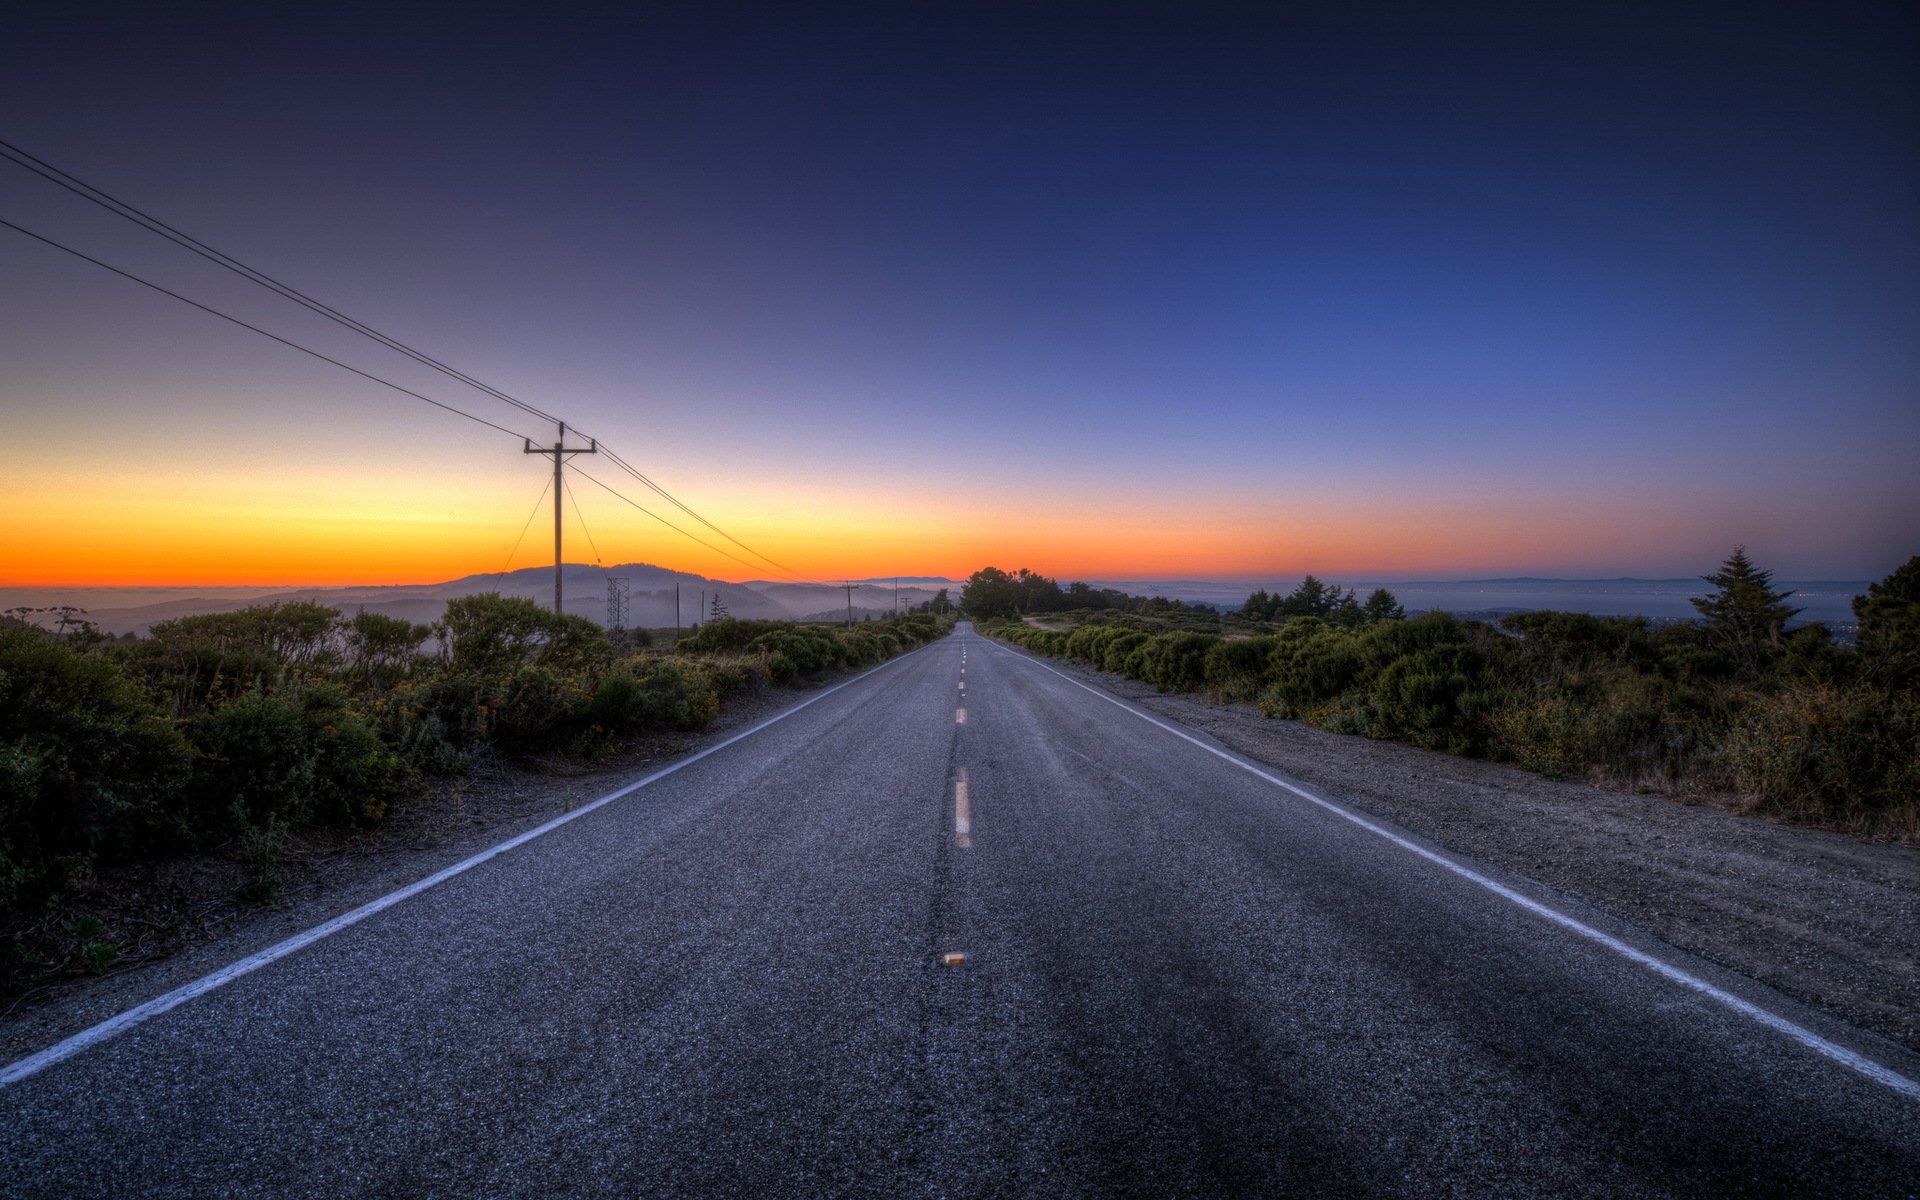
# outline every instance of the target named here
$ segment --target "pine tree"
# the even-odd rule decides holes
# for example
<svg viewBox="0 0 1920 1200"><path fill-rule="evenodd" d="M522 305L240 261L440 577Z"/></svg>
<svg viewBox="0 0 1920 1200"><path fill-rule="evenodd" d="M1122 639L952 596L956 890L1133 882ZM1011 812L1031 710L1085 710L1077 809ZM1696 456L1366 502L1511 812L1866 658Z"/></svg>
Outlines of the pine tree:
<svg viewBox="0 0 1920 1200"><path fill-rule="evenodd" d="M1719 589L1704 598L1692 598L1691 603L1699 611L1710 634L1723 642L1746 649L1779 648L1783 624L1802 610L1781 603L1792 593L1771 591L1772 572L1759 570L1745 554L1744 546L1738 546L1716 573L1701 578Z"/></svg>
<svg viewBox="0 0 1920 1200"><path fill-rule="evenodd" d="M1301 616L1326 617L1331 610L1334 598L1329 595L1326 585L1309 573L1296 589L1282 600L1279 607L1282 614L1289 616Z"/></svg>
<svg viewBox="0 0 1920 1200"><path fill-rule="evenodd" d="M1852 609L1859 622L1858 649L1873 675L1897 684L1920 679L1920 555L1915 555L1881 582L1871 584L1866 595L1853 597Z"/></svg>
<svg viewBox="0 0 1920 1200"><path fill-rule="evenodd" d="M1405 618L1405 611L1391 592L1383 588L1377 588L1370 595L1363 605L1363 612L1367 624L1374 624L1387 620L1399 620Z"/></svg>

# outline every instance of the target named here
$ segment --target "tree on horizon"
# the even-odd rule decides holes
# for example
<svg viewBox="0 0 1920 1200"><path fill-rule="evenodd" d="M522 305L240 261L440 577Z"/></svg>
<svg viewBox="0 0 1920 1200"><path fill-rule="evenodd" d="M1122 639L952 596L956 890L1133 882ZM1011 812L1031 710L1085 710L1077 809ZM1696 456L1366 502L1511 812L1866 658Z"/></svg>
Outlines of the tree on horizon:
<svg viewBox="0 0 1920 1200"><path fill-rule="evenodd" d="M1704 598L1691 598L1690 603L1701 613L1705 626L1713 637L1735 646L1755 650L1780 648L1783 625L1802 610L1783 603L1792 592L1771 590L1772 572L1758 569L1745 553L1744 545L1739 545L1715 573L1700 578L1718 589Z"/></svg>

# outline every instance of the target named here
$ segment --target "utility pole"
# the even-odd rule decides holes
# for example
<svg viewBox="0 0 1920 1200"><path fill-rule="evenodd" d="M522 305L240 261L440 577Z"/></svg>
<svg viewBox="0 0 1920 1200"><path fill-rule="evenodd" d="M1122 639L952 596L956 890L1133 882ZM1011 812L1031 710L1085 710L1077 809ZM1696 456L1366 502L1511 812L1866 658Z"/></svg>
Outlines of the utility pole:
<svg viewBox="0 0 1920 1200"><path fill-rule="evenodd" d="M852 611L851 598L855 585L850 582L843 583L843 587L847 594L847 627L851 630L852 622Z"/></svg>
<svg viewBox="0 0 1920 1200"><path fill-rule="evenodd" d="M551 448L535 448L529 439L523 439L525 443L523 453L550 455L554 461L554 605L556 615L563 613L562 576L563 465L566 459L576 454L597 454L597 441L591 439L588 448L569 448L565 446L566 426L563 421L558 423L559 438Z"/></svg>

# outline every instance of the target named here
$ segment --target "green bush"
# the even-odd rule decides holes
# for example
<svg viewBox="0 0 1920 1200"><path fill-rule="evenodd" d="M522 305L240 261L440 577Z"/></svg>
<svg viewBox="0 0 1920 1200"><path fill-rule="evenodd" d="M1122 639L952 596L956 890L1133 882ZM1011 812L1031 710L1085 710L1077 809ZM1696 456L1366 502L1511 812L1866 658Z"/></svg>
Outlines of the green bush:
<svg viewBox="0 0 1920 1200"><path fill-rule="evenodd" d="M766 668L769 680L776 686L784 686L792 682L802 673L801 668L794 658L781 650L770 650L766 660Z"/></svg>
<svg viewBox="0 0 1920 1200"><path fill-rule="evenodd" d="M0 917L41 909L87 873L98 851L129 853L138 849L142 831L162 827L188 776L191 754L176 724L160 716L151 697L110 658L81 652L36 629L0 629Z"/></svg>
<svg viewBox="0 0 1920 1200"><path fill-rule="evenodd" d="M720 695L712 675L699 663L676 657L663 657L652 660L637 678L645 697L650 718L658 725L677 730L691 731L703 728L717 716L720 705Z"/></svg>
<svg viewBox="0 0 1920 1200"><path fill-rule="evenodd" d="M1257 698L1262 712L1269 717L1305 717L1362 682L1369 672L1359 633L1326 624L1316 618L1300 618L1287 622L1273 640L1265 674L1266 686Z"/></svg>
<svg viewBox="0 0 1920 1200"><path fill-rule="evenodd" d="M1106 641L1099 665L1108 672L1131 674L1128 669L1131 658L1151 639L1149 634L1137 631L1123 631Z"/></svg>
<svg viewBox="0 0 1920 1200"><path fill-rule="evenodd" d="M589 676L542 663L520 665L507 680L495 688L489 714L489 738L504 749L522 752L556 748L583 730L589 722L593 687Z"/></svg>
<svg viewBox="0 0 1920 1200"><path fill-rule="evenodd" d="M272 690L257 689L195 718L187 732L197 752L191 801L184 814L187 833L202 844L280 825L293 829L309 823L373 825L386 818L394 804L417 791L418 779L410 765L383 741L338 685L319 683Z"/></svg>
<svg viewBox="0 0 1920 1200"><path fill-rule="evenodd" d="M299 823L311 814L317 765L308 745L306 720L297 696L289 691L256 688L195 718L188 727L188 735L198 753L185 825L200 841L240 835L250 827L265 827L273 821Z"/></svg>
<svg viewBox="0 0 1920 1200"><path fill-rule="evenodd" d="M302 687L299 700L315 765L312 819L328 824L374 825L387 818L395 805L419 793L419 777L412 764L382 739L376 726L357 708L351 695L338 684L318 683Z"/></svg>
<svg viewBox="0 0 1920 1200"><path fill-rule="evenodd" d="M841 664L841 645L831 632L816 626L787 625L763 633L748 644L750 649L764 653L770 658L775 654L782 654L791 665L794 675L818 673Z"/></svg>
<svg viewBox="0 0 1920 1200"><path fill-rule="evenodd" d="M1140 649L1141 679L1166 692L1182 692L1198 690L1206 683L1205 666L1208 654L1221 640L1217 635L1187 631L1154 635Z"/></svg>
<svg viewBox="0 0 1920 1200"><path fill-rule="evenodd" d="M1794 684L1774 692L1746 694L1728 733L1721 759L1735 786L1775 812L1798 819L1837 820L1853 826L1910 837L1920 834L1920 703L1911 691L1891 693L1872 687L1839 687L1828 684Z"/></svg>
<svg viewBox="0 0 1920 1200"><path fill-rule="evenodd" d="M1602 662L1645 664L1652 663L1654 645L1644 618L1598 617L1586 614L1551 611L1538 611L1511 615L1500 620L1501 627L1520 636L1524 654L1556 667L1582 667Z"/></svg>
<svg viewBox="0 0 1920 1200"><path fill-rule="evenodd" d="M586 618L554 614L527 599L486 593L449 600L443 619L435 629L442 636L445 659L453 671L491 680L508 679L524 667L537 664L562 673L595 673L610 662L613 651L602 630Z"/></svg>
<svg viewBox="0 0 1920 1200"><path fill-rule="evenodd" d="M1464 754L1476 753L1486 744L1485 720L1493 699L1485 690L1485 658L1476 650L1464 644L1433 646L1391 661L1380 672L1369 691L1369 704L1372 714L1371 736L1408 741L1426 748Z"/></svg>
<svg viewBox="0 0 1920 1200"><path fill-rule="evenodd" d="M1863 616L1861 653L1839 645L1822 625L1805 626L1758 651L1735 646L1714 626L1679 624L1652 630L1646 620L1547 611L1509 616L1499 629L1437 613L1346 628L1310 616L1290 619L1271 637L1224 641L1197 628L1198 614L1050 614L1045 629L1014 621L986 625L983 632L1042 654L1072 658L1176 692L1205 686L1226 702L1256 694L1266 716L1299 718L1326 730L1399 740L1451 753L1495 755L1545 775L1727 788L1781 814L1911 837L1920 835L1920 706L1911 683L1920 609L1920 557L1855 603Z"/></svg>
<svg viewBox="0 0 1920 1200"><path fill-rule="evenodd" d="M1664 688L1658 677L1618 667L1602 668L1503 691L1488 714L1492 753L1552 779L1587 774L1623 780L1672 779L1683 771L1690 749L1679 728L1666 725Z"/></svg>
<svg viewBox="0 0 1920 1200"><path fill-rule="evenodd" d="M686 731L702 729L718 715L721 689L714 675L703 663L681 656L639 657L603 678L591 701L590 713L593 723L610 732L623 733L664 728Z"/></svg>
<svg viewBox="0 0 1920 1200"><path fill-rule="evenodd" d="M1204 663L1204 674L1207 685L1217 699L1228 703L1250 701L1259 695L1265 679L1268 661L1277 642L1272 636L1221 640L1208 651Z"/></svg>
<svg viewBox="0 0 1920 1200"><path fill-rule="evenodd" d="M689 654L737 653L751 646L758 638L796 628L795 624L789 622L722 617L708 622L693 634L681 639L674 647L677 652Z"/></svg>

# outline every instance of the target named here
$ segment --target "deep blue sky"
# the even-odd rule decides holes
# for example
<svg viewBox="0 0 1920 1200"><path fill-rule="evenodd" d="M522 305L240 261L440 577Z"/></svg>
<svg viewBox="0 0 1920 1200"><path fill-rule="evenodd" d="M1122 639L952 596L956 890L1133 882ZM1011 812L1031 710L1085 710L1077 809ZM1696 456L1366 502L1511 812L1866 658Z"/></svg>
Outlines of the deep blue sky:
<svg viewBox="0 0 1920 1200"><path fill-rule="evenodd" d="M814 574L963 573L989 561L1069 575L1699 574L1740 541L1786 576L1877 577L1920 549L1920 109L1912 5L696 5L594 9L321 7L292 15L268 6L50 6L0 19L0 135L367 320L592 429L755 545ZM217 539L225 513L283 502L321 538L340 494L337 536L507 548L539 489L538 460L513 461L511 443L247 341L0 230L0 394L38 471L18 487L109 493L125 479L172 497L171 518ZM225 282L0 163L0 213L385 371L391 363ZM626 509L586 509L615 554L727 572ZM250 491L204 488L235 461L207 448L216 432L259 470Z"/></svg>

